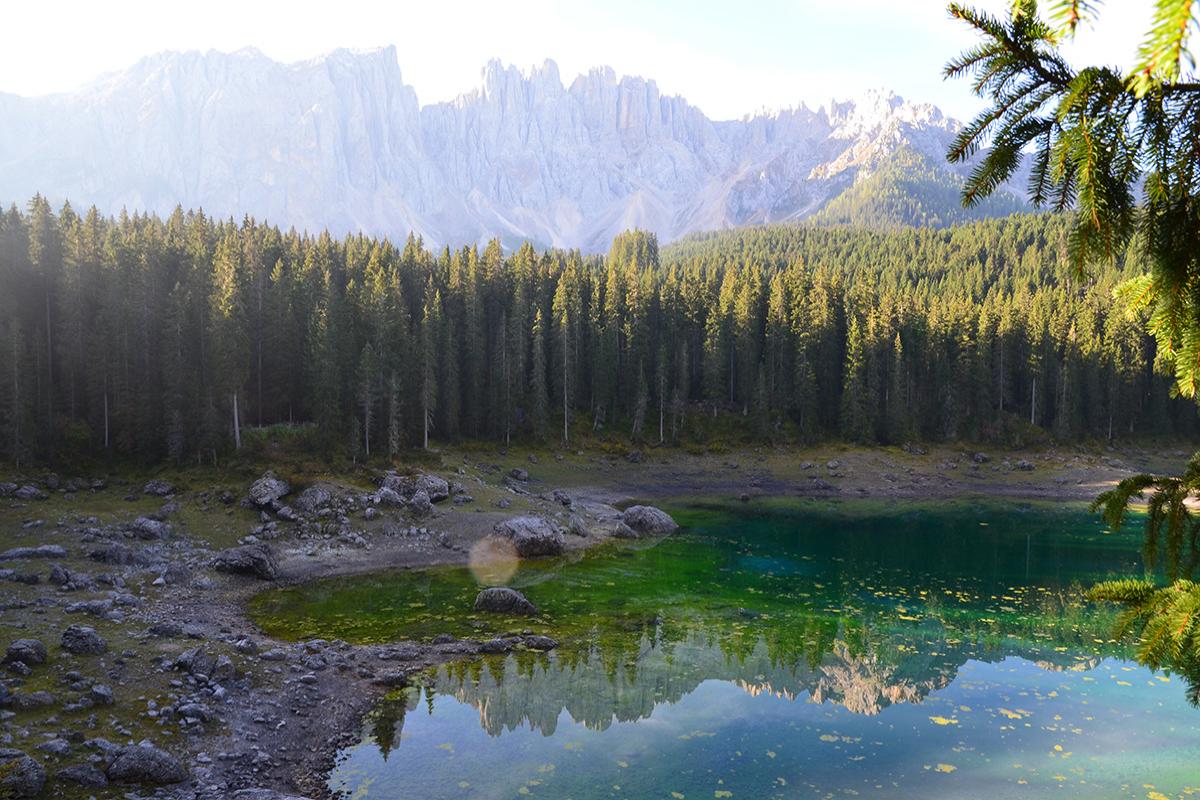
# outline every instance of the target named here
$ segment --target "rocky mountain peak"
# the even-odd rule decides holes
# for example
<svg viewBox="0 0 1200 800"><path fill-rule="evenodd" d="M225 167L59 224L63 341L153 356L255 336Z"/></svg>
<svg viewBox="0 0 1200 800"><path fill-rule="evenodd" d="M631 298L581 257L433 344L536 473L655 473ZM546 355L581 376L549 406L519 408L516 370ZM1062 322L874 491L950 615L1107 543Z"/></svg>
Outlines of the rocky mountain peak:
<svg viewBox="0 0 1200 800"><path fill-rule="evenodd" d="M715 123L680 96L664 96L653 79L619 75L610 67L597 67L565 84L553 60L526 70L493 59L482 68L480 87L449 102L421 106L415 90L403 82L395 47L362 51L341 49L289 65L274 61L257 50L160 53L72 93L36 98L5 97L0 108L0 181L5 201L22 201L36 192L113 212L125 207L167 213L178 204L236 217L245 213L290 227L401 236L413 230L435 245L502 239L603 251L617 231L635 226L655 231L664 242L703 229L805 218L891 154L908 146L940 163L957 125L934 106L908 103L891 92L878 91L816 111L801 107Z"/></svg>

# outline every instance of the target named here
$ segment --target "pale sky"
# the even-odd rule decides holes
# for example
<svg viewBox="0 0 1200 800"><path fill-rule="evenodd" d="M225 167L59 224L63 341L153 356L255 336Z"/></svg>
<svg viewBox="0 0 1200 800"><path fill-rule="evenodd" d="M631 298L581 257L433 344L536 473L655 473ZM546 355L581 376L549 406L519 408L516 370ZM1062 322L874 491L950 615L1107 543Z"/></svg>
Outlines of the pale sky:
<svg viewBox="0 0 1200 800"><path fill-rule="evenodd" d="M63 0L12 3L0 13L0 92L31 95L74 89L103 73L126 68L143 56L165 50L236 50L250 45L281 62L307 59L337 47L366 48L395 44L404 81L415 88L422 104L446 100L479 85L481 67L493 56L526 69L550 57L558 62L564 82L593 66L610 65L619 73L654 78L665 93L680 94L715 119L735 118L758 110L806 104L814 107L873 88L890 88L910 100L935 102L954 117L968 117L980 107L963 81L943 82L939 72L947 59L973 41L965 26L948 18L943 0L502 0L397 0L377 3L366 0L204 0L195 4L168 0ZM1107 0L1097 29L1083 33L1076 48L1079 59L1129 65L1149 16L1150 0ZM1008 0L977 0L978 6L1002 11Z"/></svg>

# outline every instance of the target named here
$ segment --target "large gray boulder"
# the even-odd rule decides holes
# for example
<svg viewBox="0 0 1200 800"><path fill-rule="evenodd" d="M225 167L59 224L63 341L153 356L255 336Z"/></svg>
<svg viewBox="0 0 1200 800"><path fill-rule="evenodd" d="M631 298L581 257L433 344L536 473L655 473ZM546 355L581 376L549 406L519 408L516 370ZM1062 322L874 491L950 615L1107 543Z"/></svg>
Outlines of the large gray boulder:
<svg viewBox="0 0 1200 800"><path fill-rule="evenodd" d="M145 484L143 488L143 493L154 496L165 497L174 493L174 488L166 481L159 479L152 479Z"/></svg>
<svg viewBox="0 0 1200 800"><path fill-rule="evenodd" d="M303 490L293 503L296 508L303 512L311 514L331 505L337 496L337 492L330 484L318 483L310 486Z"/></svg>
<svg viewBox="0 0 1200 800"><path fill-rule="evenodd" d="M561 554L565 547L565 540L559 528L543 518L535 516L519 516L502 521L494 526L495 535L512 542L518 555L522 557L553 556Z"/></svg>
<svg viewBox="0 0 1200 800"><path fill-rule="evenodd" d="M98 655L107 651L107 641L96 632L94 628L81 625L72 625L63 630L61 641L62 648L71 653L79 655Z"/></svg>
<svg viewBox="0 0 1200 800"><path fill-rule="evenodd" d="M274 580L279 569L273 552L266 544L252 544L228 549L220 552L214 558L210 565L216 570L233 574L251 575L264 580Z"/></svg>
<svg viewBox="0 0 1200 800"><path fill-rule="evenodd" d="M483 612L514 615L532 616L538 613L538 608L520 592L508 587L494 587L485 589L479 592L474 603L474 610Z"/></svg>
<svg viewBox="0 0 1200 800"><path fill-rule="evenodd" d="M121 566L133 565L140 566L148 566L153 560L150 555L142 551L120 543L110 543L89 551L88 557L102 563Z"/></svg>
<svg viewBox="0 0 1200 800"><path fill-rule="evenodd" d="M115 757L107 767L106 776L111 782L161 785L179 783L187 778L187 771L183 764L172 755L143 741L142 744L123 747L117 751Z"/></svg>
<svg viewBox="0 0 1200 800"><path fill-rule="evenodd" d="M61 558L66 556L66 551L59 545L41 545L33 547L19 547L10 549L0 554L0 561L40 558Z"/></svg>
<svg viewBox="0 0 1200 800"><path fill-rule="evenodd" d="M108 786L108 780L104 773L96 767L90 764L78 764L70 766L58 771L55 776L58 781L93 788L102 788Z"/></svg>
<svg viewBox="0 0 1200 800"><path fill-rule="evenodd" d="M172 533L172 526L168 523L142 515L128 525L128 530L138 538L144 540L165 539Z"/></svg>
<svg viewBox="0 0 1200 800"><path fill-rule="evenodd" d="M274 472L268 470L256 481L251 486L248 494L250 502L259 507L270 507L290 492L290 486L286 481L277 477Z"/></svg>
<svg viewBox="0 0 1200 800"><path fill-rule="evenodd" d="M446 499L450 496L450 487L448 482L444 479L436 475L428 474L422 474L415 479L414 487L416 491L423 491L427 494L430 501L434 503L440 502Z"/></svg>
<svg viewBox="0 0 1200 800"><path fill-rule="evenodd" d="M46 783L46 772L43 766L34 758L19 750L5 748L0 750L0 797L9 798L32 798L40 795Z"/></svg>
<svg viewBox="0 0 1200 800"><path fill-rule="evenodd" d="M680 526L665 512L653 506L636 505L624 510L621 519L628 527L640 535L654 535L671 533Z"/></svg>
<svg viewBox="0 0 1200 800"><path fill-rule="evenodd" d="M4 659L5 664L18 662L31 667L45 663L47 656L46 646L39 639L18 639L8 646Z"/></svg>
<svg viewBox="0 0 1200 800"><path fill-rule="evenodd" d="M433 512L432 502L430 496L423 490L417 490L413 494L408 503L409 508L414 515L418 517L424 517Z"/></svg>

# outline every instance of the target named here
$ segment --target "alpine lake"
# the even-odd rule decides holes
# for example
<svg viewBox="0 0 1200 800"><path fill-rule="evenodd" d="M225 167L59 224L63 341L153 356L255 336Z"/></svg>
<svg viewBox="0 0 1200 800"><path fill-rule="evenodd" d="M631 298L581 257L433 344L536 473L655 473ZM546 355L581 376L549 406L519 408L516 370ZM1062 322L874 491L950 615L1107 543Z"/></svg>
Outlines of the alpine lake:
<svg viewBox="0 0 1200 800"><path fill-rule="evenodd" d="M666 538L604 544L572 558L522 562L506 582L539 606L537 618L509 618L472 612L475 594L499 578L468 567L447 567L328 580L266 592L253 600L252 616L268 634L292 640L316 637L364 643L430 639L442 633L478 639L522 629L554 637L562 646L546 654L527 651L442 665L415 686L388 695L365 721L361 742L342 751L328 786L345 797L387 800L689 798L1174 798L1200 795L1200 711L1190 703L1186 678L1141 667L1133 659L1135 642L1112 639L1117 611L1084 602L1081 592L1093 581L1143 572L1137 519L1120 533L1110 531L1082 505L957 500L934 503L796 501L731 506L689 502L666 506L683 528Z"/></svg>

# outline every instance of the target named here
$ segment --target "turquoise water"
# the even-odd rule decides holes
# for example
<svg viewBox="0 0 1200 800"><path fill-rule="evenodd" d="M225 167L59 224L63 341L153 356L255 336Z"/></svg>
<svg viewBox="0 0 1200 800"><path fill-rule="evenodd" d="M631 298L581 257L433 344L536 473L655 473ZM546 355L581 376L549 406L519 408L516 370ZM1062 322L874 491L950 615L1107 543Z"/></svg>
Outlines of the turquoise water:
<svg viewBox="0 0 1200 800"><path fill-rule="evenodd" d="M510 580L543 609L533 622L469 614L476 583L468 569L446 569L322 583L266 594L255 606L262 625L280 635L338 637L363 641L431 636L443 631L481 636L521 627L556 633L564 646L548 655L528 652L443 666L416 686L389 697L368 720L361 743L344 751L329 786L356 798L710 798L883 797L1008 798L1181 797L1200 792L1200 715L1185 699L1185 680L1132 663L1130 643L1111 640L1112 612L1081 603L1078 587L1108 576L1141 571L1136 534L1112 534L1080 508L962 503L893 507L812 504L760 513L719 507L678 509L685 530L669 539L603 548L574 561L529 563Z"/></svg>

